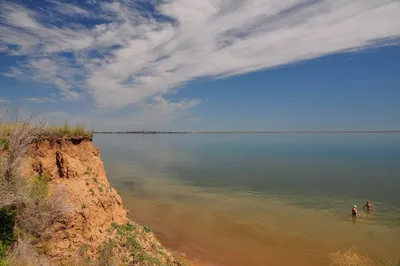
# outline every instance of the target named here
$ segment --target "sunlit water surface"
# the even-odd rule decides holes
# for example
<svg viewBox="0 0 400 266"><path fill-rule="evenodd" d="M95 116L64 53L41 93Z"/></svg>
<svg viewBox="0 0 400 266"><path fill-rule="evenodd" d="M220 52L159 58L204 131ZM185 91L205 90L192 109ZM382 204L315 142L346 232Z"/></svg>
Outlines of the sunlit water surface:
<svg viewBox="0 0 400 266"><path fill-rule="evenodd" d="M207 265L325 265L329 263L327 254L352 247L369 254L371 258L379 260L397 260L400 256L400 134L208 134L204 135L95 135L95 143L101 148L102 156L110 182L121 194L125 206L134 220L150 226L165 245L178 252ZM361 218L354 221L350 216L350 210L355 203L362 209L366 199L371 200L377 210L371 214L361 211Z"/></svg>

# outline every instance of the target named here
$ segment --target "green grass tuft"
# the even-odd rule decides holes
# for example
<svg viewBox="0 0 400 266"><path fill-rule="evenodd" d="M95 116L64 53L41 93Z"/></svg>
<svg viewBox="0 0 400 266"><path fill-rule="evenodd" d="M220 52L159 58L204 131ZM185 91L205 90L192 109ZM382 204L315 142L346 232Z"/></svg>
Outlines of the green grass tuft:
<svg viewBox="0 0 400 266"><path fill-rule="evenodd" d="M146 232L148 233L152 232L152 229L148 226L147 225L143 227L145 231Z"/></svg>
<svg viewBox="0 0 400 266"><path fill-rule="evenodd" d="M0 139L0 148L3 150L7 150L5 151L9 150L9 139L7 137L3 137L1 138Z"/></svg>

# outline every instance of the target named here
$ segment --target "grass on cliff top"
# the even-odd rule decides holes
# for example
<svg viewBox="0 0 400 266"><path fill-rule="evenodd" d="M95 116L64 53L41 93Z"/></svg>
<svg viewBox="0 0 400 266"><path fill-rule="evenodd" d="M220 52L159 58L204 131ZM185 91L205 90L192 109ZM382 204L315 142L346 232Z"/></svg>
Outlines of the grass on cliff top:
<svg viewBox="0 0 400 266"><path fill-rule="evenodd" d="M34 124L30 125L32 132L32 134L38 137L91 137L93 133L86 129L84 125L79 124L74 126L69 125L67 122L62 125L46 125ZM8 124L0 124L0 130L3 134L1 135L10 135L14 128L20 124L18 123L12 123Z"/></svg>

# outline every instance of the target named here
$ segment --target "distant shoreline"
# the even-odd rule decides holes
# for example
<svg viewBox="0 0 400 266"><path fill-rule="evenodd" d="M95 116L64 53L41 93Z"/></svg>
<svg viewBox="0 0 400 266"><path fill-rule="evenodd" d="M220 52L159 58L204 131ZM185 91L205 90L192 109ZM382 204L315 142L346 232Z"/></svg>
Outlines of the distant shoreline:
<svg viewBox="0 0 400 266"><path fill-rule="evenodd" d="M330 134L341 133L352 134L356 133L358 134L363 133L361 134L376 133L400 133L400 130L383 130L377 131L369 130L371 131L365 130L347 130L339 131L341 130L335 131L314 131L309 131L96 131L91 132L94 134L311 134L309 133L318 134Z"/></svg>

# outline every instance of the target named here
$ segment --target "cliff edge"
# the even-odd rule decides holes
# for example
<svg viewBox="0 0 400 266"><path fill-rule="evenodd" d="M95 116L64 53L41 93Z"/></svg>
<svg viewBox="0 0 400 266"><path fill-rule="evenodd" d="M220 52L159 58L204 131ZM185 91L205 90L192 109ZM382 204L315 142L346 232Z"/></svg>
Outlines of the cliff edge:
<svg viewBox="0 0 400 266"><path fill-rule="evenodd" d="M47 257L50 265L69 265L74 264L91 265L181 265L178 259L161 245L148 227L143 227L128 219L120 197L116 190L112 188L106 176L99 148L95 147L90 138L43 138L34 141L26 155L23 165L23 176L43 176L48 183L50 190L63 190L67 195L65 204L69 206L69 210L67 214L60 218L47 229L45 234L41 235L35 242L36 249Z"/></svg>

